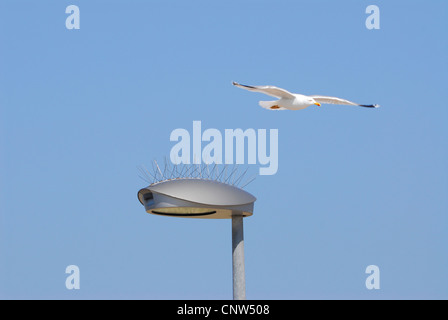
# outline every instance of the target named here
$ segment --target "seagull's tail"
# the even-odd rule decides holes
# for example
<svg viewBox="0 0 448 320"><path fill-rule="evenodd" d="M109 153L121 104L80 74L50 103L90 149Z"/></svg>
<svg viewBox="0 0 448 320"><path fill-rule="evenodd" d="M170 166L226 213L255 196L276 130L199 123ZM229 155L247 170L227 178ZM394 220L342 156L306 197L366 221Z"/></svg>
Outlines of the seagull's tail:
<svg viewBox="0 0 448 320"><path fill-rule="evenodd" d="M263 108L270 110L286 110L286 108L280 107L278 107L278 100L276 101L259 101L259 105Z"/></svg>

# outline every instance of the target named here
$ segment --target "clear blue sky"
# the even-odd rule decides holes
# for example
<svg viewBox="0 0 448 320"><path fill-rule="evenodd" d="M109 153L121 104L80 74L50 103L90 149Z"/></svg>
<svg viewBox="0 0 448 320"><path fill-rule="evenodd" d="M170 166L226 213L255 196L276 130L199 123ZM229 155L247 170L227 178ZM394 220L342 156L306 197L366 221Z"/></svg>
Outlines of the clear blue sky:
<svg viewBox="0 0 448 320"><path fill-rule="evenodd" d="M424 1L226 1L219 4L199 1L1 1L0 8L0 298L49 299L228 299L232 298L230 220L172 219L147 214L137 199L136 192L147 184L138 177L137 166L168 156L173 143L169 139L171 131L179 127L192 131L192 120L201 120L203 128L279 129L279 170L275 176L260 176L246 189L257 197L254 216L245 219L247 299L448 299L448 196L447 105L448 2L444 0ZM259 107L257 102L269 97L233 88L231 80L249 84L270 84L306 94L335 95L362 103L380 103L379 109L327 105L294 112L270 112ZM74 264L81 269L81 290L65 289L65 267ZM381 269L381 290L366 290L366 266L374 264ZM66 7L71 4L80 6L81 30L65 29ZM365 8L374 3L381 9L380 30L367 30Z"/></svg>

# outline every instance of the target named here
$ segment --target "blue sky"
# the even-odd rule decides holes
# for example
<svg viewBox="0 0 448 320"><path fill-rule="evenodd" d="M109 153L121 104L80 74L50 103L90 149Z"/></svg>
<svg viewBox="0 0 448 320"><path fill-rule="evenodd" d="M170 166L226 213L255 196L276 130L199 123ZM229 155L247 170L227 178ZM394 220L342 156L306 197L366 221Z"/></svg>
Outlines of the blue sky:
<svg viewBox="0 0 448 320"><path fill-rule="evenodd" d="M257 197L254 216L244 219L247 299L448 299L447 210L448 173L447 43L448 5L447 1L228 1L217 4L206 1L1 1L0 6L0 299L231 299L231 225L229 220L179 219L148 215L137 199L136 192L147 184L138 177L137 166L168 156L173 143L168 139L172 130L183 127L191 132L193 120L201 120L203 129L279 129L279 170L275 176L260 176L245 189ZM380 109L325 105L294 112L270 112L257 106L266 96L233 88L231 80L249 84L269 84L305 94L333 95L366 104L381 103ZM81 270L81 290L65 289L65 267L74 264ZM81 29L65 29L66 7L71 4L80 6ZM381 289L367 291L365 268L373 264L380 268ZM380 7L380 30L367 30L365 8L372 3Z"/></svg>

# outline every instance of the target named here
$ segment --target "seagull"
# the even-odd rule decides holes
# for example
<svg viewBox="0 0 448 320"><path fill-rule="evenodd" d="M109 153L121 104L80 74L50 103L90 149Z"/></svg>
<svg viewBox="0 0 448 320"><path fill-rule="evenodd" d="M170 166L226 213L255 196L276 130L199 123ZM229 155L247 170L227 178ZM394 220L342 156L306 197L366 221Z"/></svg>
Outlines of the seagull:
<svg viewBox="0 0 448 320"><path fill-rule="evenodd" d="M250 91L263 93L280 99L275 101L260 101L259 103L261 107L270 110L299 110L304 109L312 105L321 106L321 104L329 104L348 105L372 108L376 108L380 105L363 105L343 99L335 97L316 95L312 95L308 96L300 94L291 93L284 89L273 86L253 86L245 85L234 82L232 82L233 85Z"/></svg>

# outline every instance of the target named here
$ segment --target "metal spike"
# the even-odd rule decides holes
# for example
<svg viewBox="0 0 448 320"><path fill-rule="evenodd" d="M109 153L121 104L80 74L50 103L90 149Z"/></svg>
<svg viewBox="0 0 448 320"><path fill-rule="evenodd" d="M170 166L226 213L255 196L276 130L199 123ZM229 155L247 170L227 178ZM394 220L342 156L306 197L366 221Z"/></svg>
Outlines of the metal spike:
<svg viewBox="0 0 448 320"><path fill-rule="evenodd" d="M251 179L242 186L240 188L242 189L248 185L249 184L256 179L257 175L255 175L255 177L254 175L252 179Z"/></svg>
<svg viewBox="0 0 448 320"><path fill-rule="evenodd" d="M145 168L146 172L152 177L152 181L154 181L152 183L156 182L156 179L153 174L151 174L149 170Z"/></svg>
<svg viewBox="0 0 448 320"><path fill-rule="evenodd" d="M157 178L158 174L157 170L155 166L154 162L151 162L152 171L154 175L156 181L161 180Z"/></svg>
<svg viewBox="0 0 448 320"><path fill-rule="evenodd" d="M217 180L215 179L216 177L216 170L215 170L217 167L217 163L215 162L213 167L211 171L211 179L213 180Z"/></svg>
<svg viewBox="0 0 448 320"><path fill-rule="evenodd" d="M159 166L156 160L154 160L154 161L159 173L160 173L161 176L161 180L164 180L164 175L162 173L162 171L161 171Z"/></svg>
<svg viewBox="0 0 448 320"><path fill-rule="evenodd" d="M230 179L234 173L236 169L235 166L237 165L234 165L234 167L231 173L228 178L223 182L226 183L227 183L228 179L229 181Z"/></svg>
<svg viewBox="0 0 448 320"><path fill-rule="evenodd" d="M207 175L207 179L210 179L210 172L208 163L206 163Z"/></svg>
<svg viewBox="0 0 448 320"><path fill-rule="evenodd" d="M227 166L229 165L225 164L219 175L220 176L217 176L216 180L218 181L222 181L220 179L223 174L227 169Z"/></svg>
<svg viewBox="0 0 448 320"><path fill-rule="evenodd" d="M243 178L246 174L249 168L248 166L245 171L239 176L233 184L234 186L238 186L238 185L242 180Z"/></svg>
<svg viewBox="0 0 448 320"><path fill-rule="evenodd" d="M166 157L164 157L164 161L163 176L165 181L167 178L167 174L166 176L167 170L167 164Z"/></svg>
<svg viewBox="0 0 448 320"><path fill-rule="evenodd" d="M150 184L151 184L151 181L147 179L150 177L146 175L146 173L141 166L137 166L137 169L140 173L138 175L140 178Z"/></svg>
<svg viewBox="0 0 448 320"><path fill-rule="evenodd" d="M237 165L236 170L235 174L234 174L232 179L230 183L232 185L234 185L235 180L238 178L239 168Z"/></svg>

